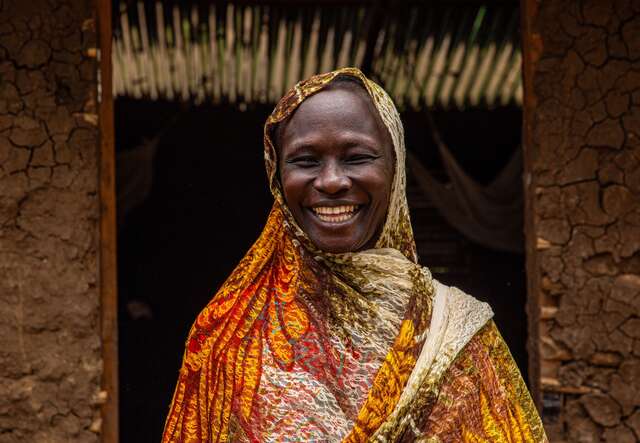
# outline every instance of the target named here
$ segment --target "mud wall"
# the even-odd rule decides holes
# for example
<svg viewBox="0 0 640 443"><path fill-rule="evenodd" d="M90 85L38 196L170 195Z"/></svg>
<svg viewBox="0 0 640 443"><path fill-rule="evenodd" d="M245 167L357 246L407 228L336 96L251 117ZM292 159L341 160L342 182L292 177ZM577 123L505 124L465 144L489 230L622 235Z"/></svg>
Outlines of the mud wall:
<svg viewBox="0 0 640 443"><path fill-rule="evenodd" d="M99 327L99 295L97 287L98 195L96 89L94 10L93 2L81 0L0 0L0 442L91 442L99 440L100 420L99 416L101 361Z"/></svg>
<svg viewBox="0 0 640 443"><path fill-rule="evenodd" d="M537 319L532 351L539 353L538 374L533 382L540 387L545 425L551 441L626 443L640 441L640 0L547 0L543 1L525 0L523 20L525 53L525 146L527 161L525 178L528 192L528 259L532 318Z"/></svg>

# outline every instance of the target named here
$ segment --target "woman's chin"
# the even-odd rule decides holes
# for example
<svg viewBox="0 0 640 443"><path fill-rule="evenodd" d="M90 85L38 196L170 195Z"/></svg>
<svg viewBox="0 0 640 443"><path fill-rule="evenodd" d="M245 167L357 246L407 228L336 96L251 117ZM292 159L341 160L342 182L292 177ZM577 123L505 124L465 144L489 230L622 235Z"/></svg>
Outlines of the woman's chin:
<svg viewBox="0 0 640 443"><path fill-rule="evenodd" d="M337 254L361 251L367 243L364 239L357 237L338 237L334 236L330 237L317 237L313 236L309 239L315 244L317 248L328 253Z"/></svg>

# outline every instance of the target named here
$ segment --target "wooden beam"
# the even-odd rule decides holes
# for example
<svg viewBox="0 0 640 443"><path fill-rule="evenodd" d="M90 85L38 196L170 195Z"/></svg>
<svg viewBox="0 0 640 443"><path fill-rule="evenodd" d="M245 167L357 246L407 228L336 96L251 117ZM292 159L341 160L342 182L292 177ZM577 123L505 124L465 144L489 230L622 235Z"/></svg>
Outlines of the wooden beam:
<svg viewBox="0 0 640 443"><path fill-rule="evenodd" d="M100 264L101 328L103 366L102 389L104 400L102 407L102 442L107 443L117 443L119 439L118 408L118 330L117 313L116 222L115 157L114 134L114 106L112 92L112 70L111 55L112 33L112 17L111 0L97 0L97 17L100 54L99 68L100 80L99 122L100 138L99 144L100 154L99 178L100 208Z"/></svg>
<svg viewBox="0 0 640 443"><path fill-rule="evenodd" d="M528 294L527 298L528 336L527 347L529 359L529 378L531 395L539 411L541 411L542 403L541 375L540 366L541 362L539 346L540 338L541 305L540 300L540 276L538 258L538 249L542 244L536 236L534 223L535 209L535 179L532 168L532 164L535 153L533 151L533 125L536 108L536 98L533 87L533 77L534 67L540 55L539 36L534 34L533 24L537 13L537 0L521 0L521 17L523 65L523 126L522 137L524 172L524 220L527 284Z"/></svg>

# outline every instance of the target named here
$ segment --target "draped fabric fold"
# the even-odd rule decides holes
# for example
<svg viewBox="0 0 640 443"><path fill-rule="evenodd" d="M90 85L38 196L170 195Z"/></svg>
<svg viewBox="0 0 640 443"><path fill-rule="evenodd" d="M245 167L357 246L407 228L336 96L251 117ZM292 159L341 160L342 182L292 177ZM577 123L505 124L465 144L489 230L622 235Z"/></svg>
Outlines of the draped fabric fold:
<svg viewBox="0 0 640 443"><path fill-rule="evenodd" d="M437 393L451 366L491 318L491 308L465 294L439 284L417 261L405 192L405 155L402 125L394 105L384 91L355 68L346 68L301 81L280 101L265 125L265 162L274 204L262 234L197 318L188 336L183 363L165 426L163 442L314 442L419 441L428 429L421 426L440 401ZM277 159L271 136L274 126L289 117L300 103L341 75L356 77L367 90L393 140L396 163L387 217L374 249L333 255L317 249L296 223L284 201L276 172ZM527 395L514 398L526 411L535 411ZM515 420L513 428L532 428L526 420ZM482 438L483 428L468 433ZM489 413L502 417L490 404ZM533 441L543 441L541 432Z"/></svg>
<svg viewBox="0 0 640 443"><path fill-rule="evenodd" d="M420 188L429 198L448 222L467 238L490 248L512 252L522 252L524 240L523 233L523 211L522 154L521 149L516 149L508 162L492 182L485 186L478 183L465 172L442 139L432 118L429 114L427 119L444 166L449 182L445 184L433 177L415 154L408 152L409 166Z"/></svg>

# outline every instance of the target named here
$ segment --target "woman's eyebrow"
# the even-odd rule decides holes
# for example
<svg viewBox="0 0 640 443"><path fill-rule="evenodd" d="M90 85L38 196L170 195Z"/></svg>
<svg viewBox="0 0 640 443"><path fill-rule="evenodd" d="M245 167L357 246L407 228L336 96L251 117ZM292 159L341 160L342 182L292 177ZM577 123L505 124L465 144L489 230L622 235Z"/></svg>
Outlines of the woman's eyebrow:
<svg viewBox="0 0 640 443"><path fill-rule="evenodd" d="M349 152L353 150L361 151L365 151L367 153L380 156L384 154L385 147L375 139L362 139L358 140L351 140L345 141L342 148Z"/></svg>
<svg viewBox="0 0 640 443"><path fill-rule="evenodd" d="M292 147L288 147L287 152L286 158L290 158L299 155L304 154L311 153L315 152L315 147L313 144L306 142L300 142L298 143L294 143Z"/></svg>
<svg viewBox="0 0 640 443"><path fill-rule="evenodd" d="M354 148L365 148L376 152L380 150L379 144L370 142L369 140L351 140L344 142L343 147L347 149Z"/></svg>
<svg viewBox="0 0 640 443"><path fill-rule="evenodd" d="M322 144L324 137L315 135L311 137L302 137L287 144L287 155L284 157L288 158L305 153L316 153ZM364 136L361 134L346 134L343 139L338 141L341 147L345 149L358 148L364 148L378 153L382 152L383 148L377 138Z"/></svg>

